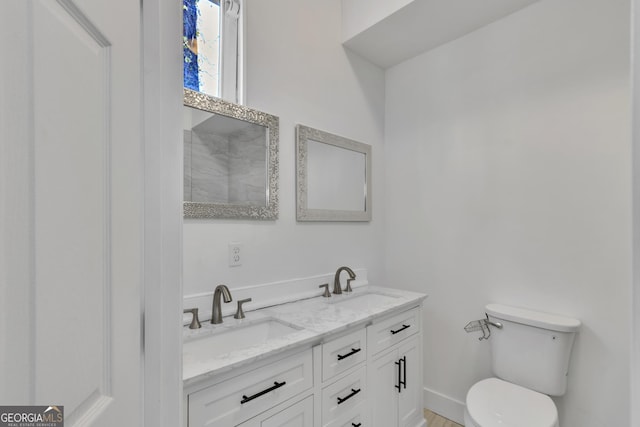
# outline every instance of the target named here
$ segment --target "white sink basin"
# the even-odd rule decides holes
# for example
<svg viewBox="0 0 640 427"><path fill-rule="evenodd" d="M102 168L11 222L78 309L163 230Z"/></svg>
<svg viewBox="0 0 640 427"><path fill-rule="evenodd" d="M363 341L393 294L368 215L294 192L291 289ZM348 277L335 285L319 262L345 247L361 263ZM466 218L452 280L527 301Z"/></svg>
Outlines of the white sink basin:
<svg viewBox="0 0 640 427"><path fill-rule="evenodd" d="M206 356L208 358L214 358L221 355L248 348L261 345L278 338L297 332L301 329L274 319L269 318L255 323L237 325L226 328L221 331L194 337L183 342L183 351L185 354Z"/></svg>
<svg viewBox="0 0 640 427"><path fill-rule="evenodd" d="M333 301L327 301L331 304L334 304L341 307L357 310L362 309L367 309L373 307L378 307L390 303L396 299L396 296L371 292L353 295L335 295L330 299Z"/></svg>

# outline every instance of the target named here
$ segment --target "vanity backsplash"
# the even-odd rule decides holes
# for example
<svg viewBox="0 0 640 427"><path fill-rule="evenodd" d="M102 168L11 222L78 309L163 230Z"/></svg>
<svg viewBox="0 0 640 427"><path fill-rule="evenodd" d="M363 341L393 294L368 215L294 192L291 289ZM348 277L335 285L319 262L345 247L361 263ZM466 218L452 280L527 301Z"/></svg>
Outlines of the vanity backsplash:
<svg viewBox="0 0 640 427"><path fill-rule="evenodd" d="M251 302L245 304L243 308L247 312L262 308L322 295L323 291L319 286L328 283L330 291L333 287L335 271L326 274L239 287L235 287L233 283L223 283L230 288L233 299L231 303L222 304L222 315L227 316L236 313L236 302L248 298L252 298ZM183 299L183 309L198 308L200 320L204 322L211 319L213 294L218 283L214 279L211 283L210 292L185 295ZM367 270L363 268L353 268L357 278L350 284L354 288L368 285ZM192 316L186 313L183 317L183 324L188 325L191 321ZM347 274L342 274L341 279L343 286L346 284Z"/></svg>

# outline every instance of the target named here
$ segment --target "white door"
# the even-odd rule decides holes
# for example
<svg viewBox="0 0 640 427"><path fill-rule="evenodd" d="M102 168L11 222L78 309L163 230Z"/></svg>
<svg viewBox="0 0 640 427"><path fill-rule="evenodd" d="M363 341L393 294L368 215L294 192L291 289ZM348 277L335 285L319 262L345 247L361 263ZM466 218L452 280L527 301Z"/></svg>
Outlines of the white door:
<svg viewBox="0 0 640 427"><path fill-rule="evenodd" d="M141 299L143 290L143 174L141 98L140 2L125 0L22 0L2 2L0 9L1 60L0 127L0 357L0 403L5 404L64 405L66 426L139 426L143 424Z"/></svg>

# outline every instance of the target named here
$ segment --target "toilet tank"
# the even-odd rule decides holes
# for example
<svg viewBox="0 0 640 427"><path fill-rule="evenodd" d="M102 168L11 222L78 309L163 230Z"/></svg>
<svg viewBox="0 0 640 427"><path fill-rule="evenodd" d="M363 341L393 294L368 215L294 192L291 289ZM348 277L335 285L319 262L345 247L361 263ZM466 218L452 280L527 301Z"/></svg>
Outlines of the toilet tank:
<svg viewBox="0 0 640 427"><path fill-rule="evenodd" d="M502 379L548 395L561 396L566 392L568 369L571 351L575 335L581 324L579 320L561 316L498 304L488 304L485 309L490 321L502 324L502 328L491 326L491 336L489 340L491 348L492 369L495 375Z"/></svg>

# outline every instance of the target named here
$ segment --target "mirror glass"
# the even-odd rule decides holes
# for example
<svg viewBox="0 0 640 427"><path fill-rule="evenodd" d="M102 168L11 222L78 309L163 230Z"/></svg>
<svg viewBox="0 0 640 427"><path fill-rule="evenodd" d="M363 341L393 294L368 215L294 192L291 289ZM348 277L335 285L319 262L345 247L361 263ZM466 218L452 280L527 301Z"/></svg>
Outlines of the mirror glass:
<svg viewBox="0 0 640 427"><path fill-rule="evenodd" d="M309 127L297 125L297 220L302 221L369 221L371 217L371 146Z"/></svg>
<svg viewBox="0 0 640 427"><path fill-rule="evenodd" d="M273 116L200 93L185 89L185 104L183 117L184 165L184 217L201 218L236 218L277 219L277 170L278 117Z"/></svg>
<svg viewBox="0 0 640 427"><path fill-rule="evenodd" d="M312 140L307 140L307 208L312 209L322 209L356 211L362 211L366 209L366 187L365 166L366 154ZM329 171L340 171L340 173L333 173Z"/></svg>
<svg viewBox="0 0 640 427"><path fill-rule="evenodd" d="M266 206L267 155L268 129L263 126L199 110L189 107L184 107L184 200L192 202Z"/></svg>

